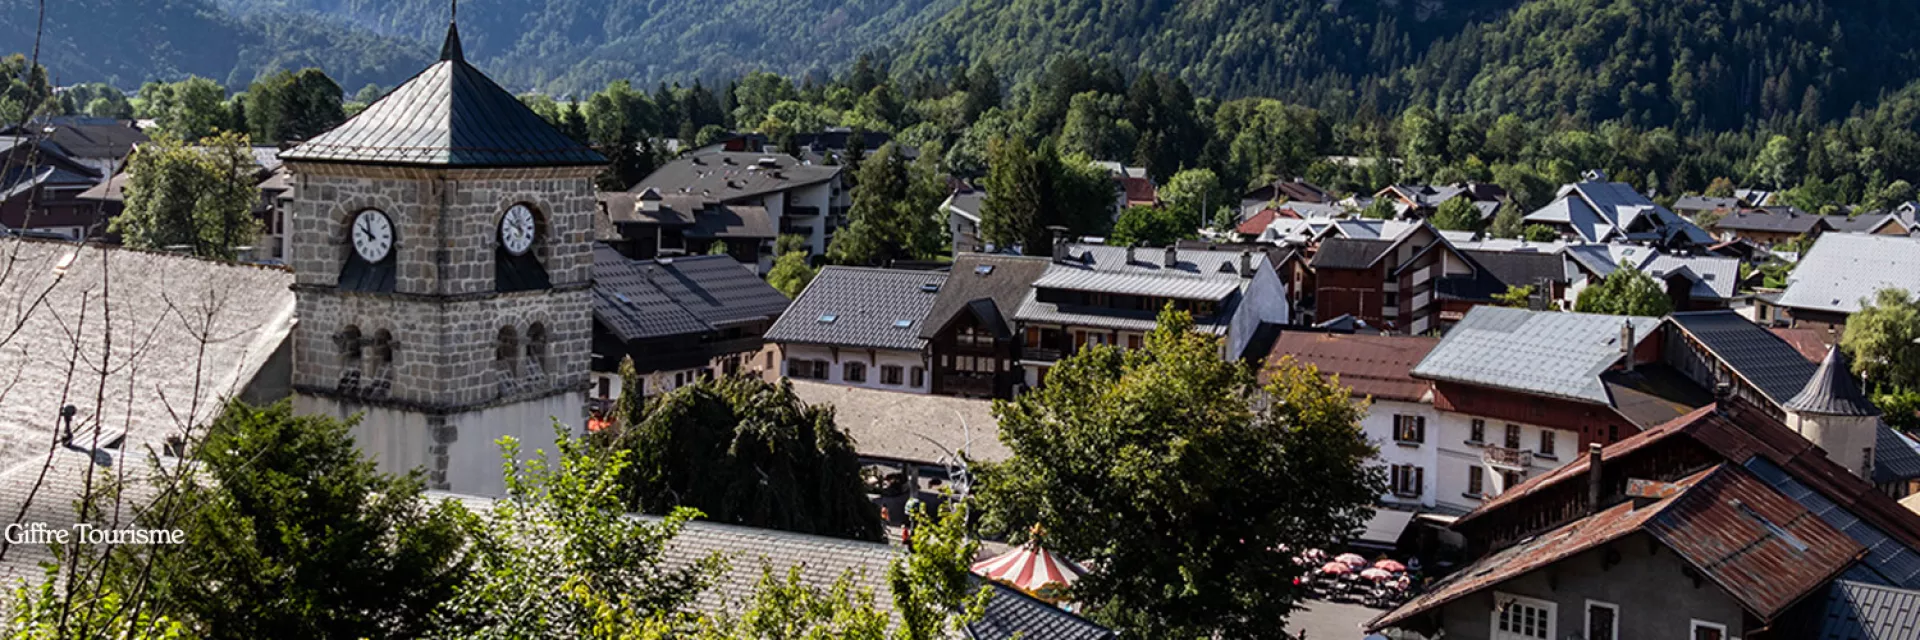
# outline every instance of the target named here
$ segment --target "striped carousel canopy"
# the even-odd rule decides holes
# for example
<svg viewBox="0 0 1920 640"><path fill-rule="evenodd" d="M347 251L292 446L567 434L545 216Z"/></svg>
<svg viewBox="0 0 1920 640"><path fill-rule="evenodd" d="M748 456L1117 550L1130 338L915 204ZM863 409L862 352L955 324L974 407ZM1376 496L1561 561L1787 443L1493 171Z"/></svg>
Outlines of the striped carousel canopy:
<svg viewBox="0 0 1920 640"><path fill-rule="evenodd" d="M1082 567L1041 547L1036 542L1030 541L1020 547L999 556L973 564L972 571L981 576L1010 586L1045 600L1058 600L1060 594L1086 572Z"/></svg>

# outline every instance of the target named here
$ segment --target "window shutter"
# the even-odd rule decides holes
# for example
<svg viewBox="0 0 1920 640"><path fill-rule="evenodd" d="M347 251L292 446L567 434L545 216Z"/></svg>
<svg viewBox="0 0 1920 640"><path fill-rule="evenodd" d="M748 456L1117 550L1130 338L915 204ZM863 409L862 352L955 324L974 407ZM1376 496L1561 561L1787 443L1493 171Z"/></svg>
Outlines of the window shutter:
<svg viewBox="0 0 1920 640"><path fill-rule="evenodd" d="M1416 424L1417 440L1421 442L1425 441L1425 416L1419 416L1415 418Z"/></svg>
<svg viewBox="0 0 1920 640"><path fill-rule="evenodd" d="M1424 491L1424 467L1413 467L1414 479L1413 486L1410 493L1417 496L1422 495Z"/></svg>

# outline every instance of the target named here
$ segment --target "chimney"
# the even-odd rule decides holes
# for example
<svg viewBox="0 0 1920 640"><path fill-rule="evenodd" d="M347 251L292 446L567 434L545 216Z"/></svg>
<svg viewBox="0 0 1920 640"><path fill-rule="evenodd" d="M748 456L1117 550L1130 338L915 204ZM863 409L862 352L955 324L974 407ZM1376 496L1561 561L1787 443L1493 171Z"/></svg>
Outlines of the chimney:
<svg viewBox="0 0 1920 640"><path fill-rule="evenodd" d="M1134 265L1136 261L1136 244L1129 244L1126 248L1126 265Z"/></svg>
<svg viewBox="0 0 1920 640"><path fill-rule="evenodd" d="M1635 370L1635 330L1630 319L1622 323L1620 343L1620 350L1624 357L1624 366L1626 371L1630 373Z"/></svg>
<svg viewBox="0 0 1920 640"><path fill-rule="evenodd" d="M1178 262L1178 254L1177 247L1170 243L1165 249L1165 256L1163 266L1167 268L1172 268L1177 266Z"/></svg>
<svg viewBox="0 0 1920 640"><path fill-rule="evenodd" d="M1603 493L1603 446L1598 443L1591 443L1589 447L1587 456L1588 468L1588 485L1589 514L1596 513L1600 510Z"/></svg>
<svg viewBox="0 0 1920 640"><path fill-rule="evenodd" d="M1243 250L1240 255L1239 266L1241 277L1252 277L1253 273L1252 252L1249 250Z"/></svg>

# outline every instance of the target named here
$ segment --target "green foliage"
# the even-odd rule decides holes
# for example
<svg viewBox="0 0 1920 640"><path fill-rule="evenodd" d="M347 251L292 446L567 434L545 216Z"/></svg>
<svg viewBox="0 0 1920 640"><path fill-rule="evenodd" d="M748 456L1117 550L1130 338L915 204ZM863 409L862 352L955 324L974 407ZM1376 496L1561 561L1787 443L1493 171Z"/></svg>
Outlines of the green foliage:
<svg viewBox="0 0 1920 640"><path fill-rule="evenodd" d="M1878 290L1873 297L1861 301L1861 309L1849 317L1840 344L1850 357L1854 371L1870 383L1904 391L1920 391L1920 305L1908 291L1896 288Z"/></svg>
<svg viewBox="0 0 1920 640"><path fill-rule="evenodd" d="M63 89L59 95L61 113L68 115L83 115L102 118L129 119L133 114L132 104L121 90L104 83L87 83Z"/></svg>
<svg viewBox="0 0 1920 640"><path fill-rule="evenodd" d="M1363 218L1380 220L1395 219L1398 215L1395 198L1388 196L1381 196L1375 198L1360 214Z"/></svg>
<svg viewBox="0 0 1920 640"><path fill-rule="evenodd" d="M1116 221L1108 238L1108 244L1119 246L1169 246L1178 240L1192 236L1192 230L1183 227L1182 218L1171 209L1145 206L1134 206L1123 211Z"/></svg>
<svg viewBox="0 0 1920 640"><path fill-rule="evenodd" d="M254 82L246 92L246 119L252 139L267 143L276 143L305 140L331 129L345 120L341 88L320 69L309 68L298 72L281 71Z"/></svg>
<svg viewBox="0 0 1920 640"><path fill-rule="evenodd" d="M774 262L767 276L767 282L789 298L795 298L804 290L817 273L810 265L805 251L791 251L780 255Z"/></svg>
<svg viewBox="0 0 1920 640"><path fill-rule="evenodd" d="M1501 306L1505 307L1526 309L1531 307L1531 300L1536 288L1532 285L1509 285L1508 289L1502 293L1493 295L1495 302Z"/></svg>
<svg viewBox="0 0 1920 640"><path fill-rule="evenodd" d="M233 131L243 130L234 126L228 108L223 104L227 97L225 89L211 80L195 76L178 82L166 83L151 82L142 86L133 102L136 116L154 119L159 132L190 142L212 135L222 130Z"/></svg>
<svg viewBox="0 0 1920 640"><path fill-rule="evenodd" d="M1883 420L1890 426L1912 436L1920 433L1920 391L1909 390L1878 393L1873 396L1874 404L1882 410Z"/></svg>
<svg viewBox="0 0 1920 640"><path fill-rule="evenodd" d="M1474 206L1471 197L1455 197L1443 203L1437 209L1431 221L1435 227L1442 230L1463 231L1474 231L1479 229L1482 223L1480 211Z"/></svg>
<svg viewBox="0 0 1920 640"><path fill-rule="evenodd" d="M1221 179L1211 169L1188 169L1176 173L1159 191L1161 200L1176 222L1181 237L1186 237L1211 220L1220 208L1233 209L1238 203L1238 199L1222 185Z"/></svg>
<svg viewBox="0 0 1920 640"><path fill-rule="evenodd" d="M699 631L689 636L689 640L759 640L770 639L813 640L885 640L890 617L874 605L871 591L857 587L850 572L839 576L830 588L824 592L801 581L801 566L789 567L784 577L777 575L773 567L763 565L762 577L739 615L707 621Z"/></svg>
<svg viewBox="0 0 1920 640"><path fill-rule="evenodd" d="M1799 183L1801 174L1801 165L1805 155L1793 139L1784 135L1773 135L1766 143L1764 147L1755 157L1752 164L1752 178L1777 189L1786 189Z"/></svg>
<svg viewBox="0 0 1920 640"><path fill-rule="evenodd" d="M1723 176L1713 178L1703 194L1708 197L1734 197L1736 186L1729 178Z"/></svg>
<svg viewBox="0 0 1920 640"><path fill-rule="evenodd" d="M1508 204L1500 207L1488 228L1488 235L1495 238L1510 239L1522 238L1524 226L1523 214L1517 206Z"/></svg>
<svg viewBox="0 0 1920 640"><path fill-rule="evenodd" d="M1190 315L1167 309L1140 350L1091 345L1051 369L1046 386L995 405L1002 438L1014 455L1005 462L975 465L983 524L995 532L1017 534L1036 524L1044 528L1047 547L1095 569L1072 587L1076 598L1095 608L1092 615L1140 637L1287 638L1280 624L1307 593L1292 581L1301 571L1279 547L1327 547L1365 521L1384 484L1380 472L1365 465L1374 452L1359 428L1360 411L1344 389L1331 385L1315 371L1286 362L1269 372L1270 382L1261 390L1247 367L1220 359L1221 338L1194 332ZM1313 487L1314 491L1275 491L1274 487Z"/></svg>
<svg viewBox="0 0 1920 640"><path fill-rule="evenodd" d="M789 383L774 384L755 377L727 376L685 387L647 403L637 422L614 425L620 431L612 446L634 460L623 472L621 495L628 508L662 515L681 508L695 508L720 522L863 540L881 541L882 531L877 508L867 497L852 439L835 423L832 407L807 405L795 396ZM638 387L627 387L622 394L639 394Z"/></svg>
<svg viewBox="0 0 1920 640"><path fill-rule="evenodd" d="M1135 126L1126 119L1126 105L1122 96L1089 91L1073 96L1060 136L1060 149L1063 153L1085 155L1095 159L1125 161L1133 155L1137 132Z"/></svg>
<svg viewBox="0 0 1920 640"><path fill-rule="evenodd" d="M1615 270L1601 281L1586 288L1578 296L1574 307L1576 312L1628 316L1663 317L1672 311L1672 303L1661 283L1635 268L1626 267Z"/></svg>
<svg viewBox="0 0 1920 640"><path fill-rule="evenodd" d="M937 170L937 153L909 164L903 151L890 143L881 147L872 158L858 161L858 184L848 216L849 226L837 233L829 249L830 257L839 264L880 265L902 258L931 258L946 253L944 218L939 213L941 201L946 197L944 175Z"/></svg>
<svg viewBox="0 0 1920 640"><path fill-rule="evenodd" d="M24 55L14 54L0 60L0 127L25 121L30 115L41 116L61 107L53 98L53 91L44 66L33 66Z"/></svg>
<svg viewBox="0 0 1920 640"><path fill-rule="evenodd" d="M554 424L557 451L525 456L513 437L501 438L507 495L468 525L475 565L472 577L432 616L431 638L501 639L543 637L617 637L622 630L604 626L613 611L636 620L656 620L685 610L716 574L724 560L715 555L681 567L664 562L667 544L698 511L678 508L657 522L628 517L619 487L629 464L627 451L602 449L568 435L565 426Z"/></svg>
<svg viewBox="0 0 1920 640"><path fill-rule="evenodd" d="M987 194L982 209L982 236L1000 247L1022 246L1027 255L1051 255L1051 246L1047 226L1063 226L1075 234L1098 233L1105 230L1113 207L1114 185L1107 173L1082 156L1062 156L1056 153L1051 139L1043 140L1037 148L1028 147L1023 139L995 140L990 146L991 170L982 182Z"/></svg>
<svg viewBox="0 0 1920 640"><path fill-rule="evenodd" d="M966 624L981 618L992 593L990 586L974 586L971 567L980 549L980 543L968 535L968 513L964 506L943 508L936 514L929 514L924 505L918 505L909 515L914 523L912 543L908 551L890 564L886 577L893 595L894 610L902 619L895 636L896 640L937 640L959 636Z"/></svg>
<svg viewBox="0 0 1920 640"><path fill-rule="evenodd" d="M1528 224L1522 230L1521 237L1530 242L1548 243L1562 239L1561 233L1548 225L1540 224Z"/></svg>
<svg viewBox="0 0 1920 640"><path fill-rule="evenodd" d="M187 248L193 255L223 259L235 259L238 247L252 245L257 237L258 222L251 213L258 196L253 175L256 168L246 136L226 133L203 141L200 147L191 147L164 133L139 148L129 161L125 212L113 220L110 227L127 246L148 249Z"/></svg>
<svg viewBox="0 0 1920 640"><path fill-rule="evenodd" d="M377 471L374 461L359 454L349 434L351 423L315 416L295 416L288 401L263 408L231 402L194 451L200 474L183 474L175 491L139 517L143 528L181 528L190 544L154 546L131 552L151 555L149 607L189 622L207 638L323 637L412 638L423 634L428 617L468 576L462 511L455 503L426 501L421 471L397 477Z"/></svg>
<svg viewBox="0 0 1920 640"><path fill-rule="evenodd" d="M87 606L79 607L77 616L67 605L66 592L60 588L58 568L48 565L43 578L36 587L22 581L12 591L11 613L0 633L13 640L185 640L196 637L179 621L156 615L141 603L128 601L118 590L105 589Z"/></svg>

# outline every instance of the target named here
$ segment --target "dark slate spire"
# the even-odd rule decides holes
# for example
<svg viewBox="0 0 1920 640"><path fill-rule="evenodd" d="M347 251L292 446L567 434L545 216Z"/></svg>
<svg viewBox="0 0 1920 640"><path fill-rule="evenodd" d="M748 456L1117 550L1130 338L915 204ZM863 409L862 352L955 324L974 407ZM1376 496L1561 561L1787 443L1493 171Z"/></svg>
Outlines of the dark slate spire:
<svg viewBox="0 0 1920 640"><path fill-rule="evenodd" d="M1837 347L1830 347L1827 355L1804 388L1785 405L1786 409L1797 412L1826 415L1853 416L1873 416L1881 413L1860 390L1848 369L1845 357Z"/></svg>
<svg viewBox="0 0 1920 640"><path fill-rule="evenodd" d="M447 167L529 167L605 165L606 157L563 134L464 59L456 23L450 23L439 61L411 78L343 124L279 155L288 161Z"/></svg>
<svg viewBox="0 0 1920 640"><path fill-rule="evenodd" d="M440 61L457 61L464 62L464 54L457 28L457 23L450 22L440 55Z"/></svg>

